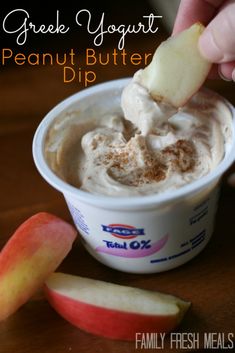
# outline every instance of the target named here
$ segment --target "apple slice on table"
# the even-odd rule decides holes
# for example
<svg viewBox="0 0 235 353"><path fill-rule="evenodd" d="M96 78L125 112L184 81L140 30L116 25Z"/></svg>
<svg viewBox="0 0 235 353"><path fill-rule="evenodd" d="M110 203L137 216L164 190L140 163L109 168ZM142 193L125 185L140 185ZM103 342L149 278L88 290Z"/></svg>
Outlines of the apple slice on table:
<svg viewBox="0 0 235 353"><path fill-rule="evenodd" d="M0 253L0 320L3 320L13 313L30 298L39 287L42 286L47 277L55 270L69 252L77 233L74 227L61 219L51 214L45 213L38 213L27 220L17 229Z"/></svg>
<svg viewBox="0 0 235 353"><path fill-rule="evenodd" d="M110 338L126 340L134 340L136 332L168 332L177 327L190 305L190 303L173 296L156 292L130 287L124 286L96 280L60 273L54 273L46 280L45 287L45 293L50 304L60 315L74 325L88 332Z"/></svg>
<svg viewBox="0 0 235 353"><path fill-rule="evenodd" d="M202 57L198 48L198 41L200 36L204 30L204 26L200 23L196 23L189 28L161 43L155 52L151 63L143 70L141 78L142 83L149 91L153 98L157 101L163 101L169 103L175 107L181 107L190 99L193 94L197 92L204 82L211 68L212 64Z"/></svg>

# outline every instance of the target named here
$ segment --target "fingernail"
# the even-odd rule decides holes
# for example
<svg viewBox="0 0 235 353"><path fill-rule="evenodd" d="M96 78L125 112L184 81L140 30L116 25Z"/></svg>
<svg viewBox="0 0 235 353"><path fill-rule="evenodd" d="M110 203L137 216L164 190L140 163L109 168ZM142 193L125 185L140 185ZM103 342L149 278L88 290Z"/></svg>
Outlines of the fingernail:
<svg viewBox="0 0 235 353"><path fill-rule="evenodd" d="M225 80L224 81L230 82L235 79L232 78L229 78L223 75L223 74L220 68L218 68L218 73L221 79Z"/></svg>
<svg viewBox="0 0 235 353"><path fill-rule="evenodd" d="M220 49L216 43L216 41L215 37L212 32L212 31L206 29L200 37L199 40L199 49L202 55L208 60L214 63L219 63L223 58L223 54Z"/></svg>

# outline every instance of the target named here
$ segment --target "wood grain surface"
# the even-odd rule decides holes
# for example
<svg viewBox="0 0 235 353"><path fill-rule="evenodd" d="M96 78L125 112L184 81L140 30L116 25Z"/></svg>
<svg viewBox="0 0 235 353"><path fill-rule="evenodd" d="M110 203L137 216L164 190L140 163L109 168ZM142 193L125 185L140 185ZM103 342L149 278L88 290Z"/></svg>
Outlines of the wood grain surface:
<svg viewBox="0 0 235 353"><path fill-rule="evenodd" d="M0 185L1 198L0 209L0 249L19 224L34 213L41 211L49 211L72 222L62 196L45 182L38 173L33 162L31 150L32 139L36 128L43 117L56 103L83 88L78 83L64 84L61 79L61 69L57 67L27 67L17 68L13 66L1 72L0 79ZM194 332L202 335L207 332L235 333L235 239L234 220L235 190L227 185L227 174L223 179L220 201L213 238L204 251L197 257L188 263L174 270L159 274L143 275L136 275L123 273L109 269L92 258L78 241L59 269L61 271L143 288L161 291L179 296L192 302L192 307L179 328L179 332ZM72 326L56 314L39 291L34 297L11 317L0 324L0 353L87 353L100 352L127 353L140 351L133 342L122 342L105 339L86 333ZM96 68L99 77L96 83L132 75L136 68L129 65L116 68L110 66ZM235 105L234 84L217 80L207 85L223 95ZM144 51L152 50L153 45L152 41L145 41L141 48ZM174 352L175 348L170 349L169 340L165 340L164 352ZM157 351L148 349L149 352Z"/></svg>

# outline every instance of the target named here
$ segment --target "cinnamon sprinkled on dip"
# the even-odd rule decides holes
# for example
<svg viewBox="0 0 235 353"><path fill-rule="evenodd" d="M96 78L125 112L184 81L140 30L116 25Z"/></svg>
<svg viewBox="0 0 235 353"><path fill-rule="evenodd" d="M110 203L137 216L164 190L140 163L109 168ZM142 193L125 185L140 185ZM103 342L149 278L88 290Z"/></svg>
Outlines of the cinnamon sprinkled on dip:
<svg viewBox="0 0 235 353"><path fill-rule="evenodd" d="M121 101L122 109L116 107L108 113L94 109L90 112L81 113L76 111L64 113L56 119L50 128L46 138L45 147L45 156L50 167L57 175L72 185L88 192L96 194L116 196L126 196L145 195L177 189L202 177L207 174L217 166L224 157L225 149L225 143L230 141L232 133L232 119L230 110L222 98L213 93L203 90L194 95L186 105L178 110L164 103L156 103L139 81L138 71L128 86L124 89Z"/></svg>

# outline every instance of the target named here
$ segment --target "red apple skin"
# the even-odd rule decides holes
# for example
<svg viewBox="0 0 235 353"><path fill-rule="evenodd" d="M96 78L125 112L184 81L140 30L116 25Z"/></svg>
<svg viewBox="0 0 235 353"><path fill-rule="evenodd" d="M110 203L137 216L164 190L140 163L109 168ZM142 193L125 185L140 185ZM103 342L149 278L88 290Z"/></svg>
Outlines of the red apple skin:
<svg viewBox="0 0 235 353"><path fill-rule="evenodd" d="M75 326L90 333L113 339L130 341L134 340L137 332L159 333L163 332L167 333L173 330L179 323L179 318L176 316L158 316L124 312L96 306L66 297L48 288L45 283L44 290L47 298L51 306L65 319Z"/></svg>
<svg viewBox="0 0 235 353"><path fill-rule="evenodd" d="M13 235L6 244L0 253L0 321L5 319L12 314L31 297L38 288L42 286L47 277L56 269L70 250L73 242L76 238L77 232L73 226L61 219L49 213L42 212L33 216L20 225Z"/></svg>

